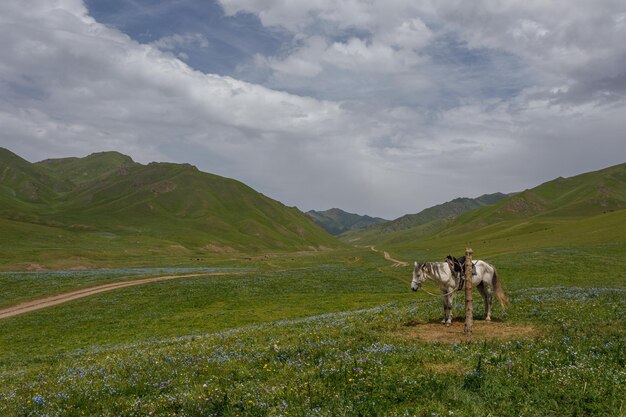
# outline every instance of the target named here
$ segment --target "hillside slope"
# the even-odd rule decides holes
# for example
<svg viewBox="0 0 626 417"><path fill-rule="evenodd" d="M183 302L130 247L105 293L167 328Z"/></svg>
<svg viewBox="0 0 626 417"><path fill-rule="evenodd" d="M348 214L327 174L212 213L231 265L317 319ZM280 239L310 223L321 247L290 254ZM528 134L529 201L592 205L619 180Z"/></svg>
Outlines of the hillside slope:
<svg viewBox="0 0 626 417"><path fill-rule="evenodd" d="M626 208L626 163L568 178L560 177L514 195L491 206L478 209L460 217L453 227L475 228L504 221L519 221L534 218L555 218L572 219L578 217L588 217L624 209Z"/></svg>
<svg viewBox="0 0 626 417"><path fill-rule="evenodd" d="M51 256L52 248L63 257L81 256L89 259L103 255L107 250L113 251L107 256L146 253L204 254L233 252L294 251L342 245L296 208L291 208L261 194L240 182L199 171L196 167L187 164L153 163L143 165L120 153L104 152L90 155L84 158L68 158L47 160L32 164L4 149L0 153L0 218L5 224L4 229L11 232L22 248ZM5 248L9 253L16 250L10 246ZM14 254L13 258L26 258L22 255ZM6 252L3 258L12 258Z"/></svg>
<svg viewBox="0 0 626 417"><path fill-rule="evenodd" d="M436 221L441 220L451 220L466 212L470 211L476 208L491 205L507 197L507 195L502 193L496 193L492 194L488 194L475 198L458 198L448 202L428 208L416 214L409 214L401 217L393 221L380 226L381 232L386 233L408 229Z"/></svg>
<svg viewBox="0 0 626 417"><path fill-rule="evenodd" d="M392 221L372 225L362 230L348 231L341 236L342 240L349 242L361 244L369 244L376 243L382 238L387 235L394 236L399 232L410 230L414 231L413 235L419 235L443 229L451 222L462 214L477 208L491 205L507 197L507 194L499 193L486 194L476 198L457 198L451 201L425 209L415 214L408 214L400 217Z"/></svg>
<svg viewBox="0 0 626 417"><path fill-rule="evenodd" d="M558 178L499 201L492 205L477 208L462 214L453 220L437 227L431 223L387 234L370 234L353 243L359 244L364 243L378 245L413 258L418 254L436 253L435 258L439 259L450 251L460 251L467 245L473 245L483 254L494 254L511 253L553 246L576 245L580 243L608 245L626 245L626 163L608 168L567 178ZM433 254L424 257L431 258Z"/></svg>

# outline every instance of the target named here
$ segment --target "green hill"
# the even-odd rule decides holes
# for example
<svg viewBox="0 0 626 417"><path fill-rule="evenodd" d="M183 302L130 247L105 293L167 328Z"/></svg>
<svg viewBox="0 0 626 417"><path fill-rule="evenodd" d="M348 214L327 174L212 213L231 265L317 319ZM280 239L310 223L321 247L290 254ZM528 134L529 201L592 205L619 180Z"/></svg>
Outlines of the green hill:
<svg viewBox="0 0 626 417"><path fill-rule="evenodd" d="M483 254L515 253L532 249L583 244L624 244L626 233L626 163L608 168L568 178L559 178L501 200L492 205L477 208L462 214L453 220L444 224L428 223L413 228L385 234L380 233L361 236L357 244L365 243L379 245L408 257L438 258L450 251L463 249L464 245L478 246Z"/></svg>
<svg viewBox="0 0 626 417"><path fill-rule="evenodd" d="M330 233L334 235L338 235L347 231L363 229L375 224L386 223L388 220L380 218L376 218L365 215L360 215L352 213L349 213L337 208L333 208L325 211L319 211L311 210L306 213L308 215L318 224Z"/></svg>
<svg viewBox="0 0 626 417"><path fill-rule="evenodd" d="M445 220L452 220L464 213L479 207L493 204L508 196L502 193L495 193L481 196L477 198L458 198L448 202L428 208L416 214L411 214L403 216L393 221L380 226L380 230L385 233L408 229L436 221Z"/></svg>
<svg viewBox="0 0 626 417"><path fill-rule="evenodd" d="M52 159L32 164L4 149L0 154L0 219L10 241L0 258L0 263L31 262L41 260L81 258L84 263L94 259L127 258L139 259L147 254L159 256L198 256L225 253L311 250L342 245L298 209L288 207L257 192L241 182L202 172L189 164L152 163L145 165L133 162L131 158L115 152L96 153L83 158Z"/></svg>
<svg viewBox="0 0 626 417"><path fill-rule="evenodd" d="M618 210L626 208L626 164L621 164L609 168L568 178L559 178L517 195L501 204L492 214L495 218L524 217L531 215L570 216L586 216Z"/></svg>
<svg viewBox="0 0 626 417"><path fill-rule="evenodd" d="M371 244L376 243L381 239L381 235L392 234L407 230L412 230L418 234L422 234L437 230L441 230L447 226L450 222L457 218L462 214L477 208L491 205L507 197L507 195L502 193L496 193L492 194L488 194L475 198L457 198L451 201L425 209L416 214L408 214L400 217L392 221L371 225L363 230L356 230L345 233L341 238L346 241Z"/></svg>
<svg viewBox="0 0 626 417"><path fill-rule="evenodd" d="M0 197L2 204L1 208L5 209L12 206L22 208L31 205L31 209L36 209L38 205L52 203L59 192L71 190L72 184L62 180L41 169L9 151L0 147Z"/></svg>
<svg viewBox="0 0 626 417"><path fill-rule="evenodd" d="M34 165L48 170L53 173L58 177L77 185L93 182L106 177L116 172L120 172L133 166L137 165L130 157L117 152L101 152L92 154L83 158L71 157L73 158L49 159L39 162Z"/></svg>

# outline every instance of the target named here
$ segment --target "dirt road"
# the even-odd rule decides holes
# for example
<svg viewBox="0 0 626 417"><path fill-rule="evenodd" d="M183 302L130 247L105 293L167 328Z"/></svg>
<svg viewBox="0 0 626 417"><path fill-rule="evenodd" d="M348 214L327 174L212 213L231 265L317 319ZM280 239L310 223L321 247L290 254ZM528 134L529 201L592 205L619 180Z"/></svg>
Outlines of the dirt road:
<svg viewBox="0 0 626 417"><path fill-rule="evenodd" d="M108 284L86 288L62 294L42 298L25 302L6 308L0 310L0 320L33 311L42 309L77 299L105 292L127 287L141 285L154 282L168 280L201 276L209 276L232 275L236 273L230 272L217 272L213 273L205 273L182 275L171 275L147 278Z"/></svg>
<svg viewBox="0 0 626 417"><path fill-rule="evenodd" d="M395 263L391 266L396 267L407 267L410 263L402 261L392 258L390 255L387 251L384 251L383 254L384 258L389 261ZM371 250L377 252L381 252L374 247L374 246L370 246Z"/></svg>
<svg viewBox="0 0 626 417"><path fill-rule="evenodd" d="M37 299L25 302L9 307L0 310L0 320L29 312L46 308L73 300L105 292L132 286L136 286L159 281L200 276L209 276L232 275L237 272L216 272L214 273L206 273L182 275L171 275L155 277L119 282L86 288L52 296ZM406 267L409 263L392 258L388 252L384 251L383 254L385 259L393 263L392 267ZM372 251L379 252L374 246L370 246Z"/></svg>

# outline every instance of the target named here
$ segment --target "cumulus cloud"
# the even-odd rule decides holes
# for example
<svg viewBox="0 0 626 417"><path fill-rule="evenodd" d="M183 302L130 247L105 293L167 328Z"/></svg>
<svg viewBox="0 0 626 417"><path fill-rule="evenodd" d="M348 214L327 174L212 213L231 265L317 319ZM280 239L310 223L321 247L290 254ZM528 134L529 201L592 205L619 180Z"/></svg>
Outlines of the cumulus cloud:
<svg viewBox="0 0 626 417"><path fill-rule="evenodd" d="M487 192L520 190L557 176L574 174L620 162L626 152L622 134L626 127L624 85L624 18L615 2L569 4L562 12L556 3L524 3L462 2L453 7L439 2L313 0L309 2L246 0L223 0L224 10L236 19L238 13L254 14L265 26L279 27L291 34L280 54L257 53L254 61L229 77L200 72L175 57L174 53L197 53L212 42L203 35L183 30L146 45L95 20L79 0L8 0L0 3L0 106L1 144L31 160L77 155L114 148L140 161L163 160L194 163L202 170L236 178L273 197L304 209L338 206L351 211L387 217L400 216L460 196L475 196ZM269 74L256 83L236 78L248 71Z"/></svg>
<svg viewBox="0 0 626 417"><path fill-rule="evenodd" d="M324 122L333 117L340 117L341 111L338 105L276 91L230 78L195 71L182 62L161 52L153 45L138 44L120 33L92 20L80 3L67 1L58 8L45 7L42 1L39 9L14 8L13 20L2 26L2 37L9 41L2 50L4 88L13 93L14 100L3 105L5 111L19 109L26 113L34 108L48 116L55 116L62 123L69 120L86 128L104 129L108 126L128 124L129 129L142 118L152 123L177 128L201 115L197 122L208 125L219 124L243 130L254 130L295 134L304 131L320 134L325 133Z"/></svg>
<svg viewBox="0 0 626 417"><path fill-rule="evenodd" d="M623 2L614 0L537 2L515 1L496 3L486 0L467 2L444 2L396 0L390 2L357 0L345 1L318 0L304 3L284 1L267 2L262 0L221 0L226 12L232 14L245 12L256 14L265 25L282 27L300 36L313 32L326 37L328 44L337 34L352 30L362 34L360 38L353 38L348 42L334 43L335 47L325 51L291 50L294 54L310 56L310 61L324 61L324 55L335 57L334 62L340 66L348 61L355 66L361 65L361 70L369 69L367 56L377 59L380 71L395 72L399 67L432 73L443 70L453 72L458 68L449 65L417 66L425 60L416 59L416 52L428 56L434 53L425 49L438 39L451 36L461 41L467 51L484 50L485 55L506 53L518 58L540 79L543 94L556 102L613 101L624 97L626 69L626 7Z"/></svg>
<svg viewBox="0 0 626 417"><path fill-rule="evenodd" d="M486 48L506 51L518 57L541 74L543 93L562 104L573 102L614 100L618 94L623 100L624 78L626 71L626 44L622 41L626 36L626 26L624 22L626 7L623 2L610 0L592 2L584 1L528 2L516 1L497 4L488 1L464 2L453 6L444 2L438 6L437 14L449 29L459 34L471 48Z"/></svg>
<svg viewBox="0 0 626 417"><path fill-rule="evenodd" d="M196 46L201 48L205 48L209 46L209 42L204 34L187 32L182 34L175 34L163 37L151 43L155 47L162 50L174 50L181 47L190 46Z"/></svg>

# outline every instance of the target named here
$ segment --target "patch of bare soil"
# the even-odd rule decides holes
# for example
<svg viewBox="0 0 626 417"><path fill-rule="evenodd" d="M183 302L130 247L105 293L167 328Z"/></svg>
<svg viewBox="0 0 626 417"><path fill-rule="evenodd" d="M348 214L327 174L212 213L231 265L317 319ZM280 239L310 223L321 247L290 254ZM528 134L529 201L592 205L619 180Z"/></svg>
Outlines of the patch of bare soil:
<svg viewBox="0 0 626 417"><path fill-rule="evenodd" d="M204 246L201 248L209 252L220 253L220 254L227 253L233 253L237 251L233 248L225 245L220 245L213 243L209 243Z"/></svg>
<svg viewBox="0 0 626 417"><path fill-rule="evenodd" d="M405 324L405 328L400 332L396 334L397 337L407 339L418 339L426 342L453 343L481 340L504 340L535 337L539 334L539 330L533 326L507 323L506 322L494 321L488 322L480 320L474 320L472 334L467 336L464 332L464 319L458 319L453 321L452 325L447 327L438 322L420 322L413 320Z"/></svg>
<svg viewBox="0 0 626 417"><path fill-rule="evenodd" d="M30 263L26 268L27 271L43 271L47 270L47 268L40 264L36 263Z"/></svg>

